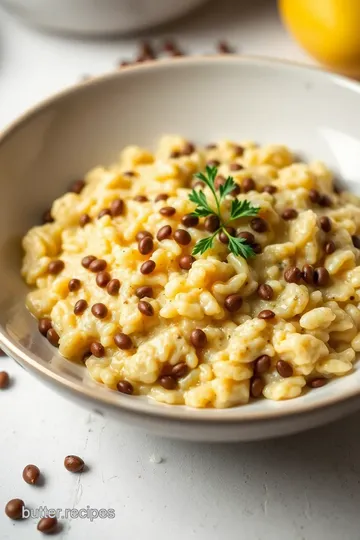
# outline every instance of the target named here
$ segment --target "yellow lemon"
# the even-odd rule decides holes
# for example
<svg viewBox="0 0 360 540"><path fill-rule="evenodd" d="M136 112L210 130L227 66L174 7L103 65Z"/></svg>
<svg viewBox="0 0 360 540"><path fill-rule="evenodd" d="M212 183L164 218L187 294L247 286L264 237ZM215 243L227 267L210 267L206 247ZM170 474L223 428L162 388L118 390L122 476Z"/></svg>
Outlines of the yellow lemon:
<svg viewBox="0 0 360 540"><path fill-rule="evenodd" d="M320 62L324 64L330 69L356 78L360 78L360 0L279 0L279 7L283 21L292 34L306 50Z"/></svg>

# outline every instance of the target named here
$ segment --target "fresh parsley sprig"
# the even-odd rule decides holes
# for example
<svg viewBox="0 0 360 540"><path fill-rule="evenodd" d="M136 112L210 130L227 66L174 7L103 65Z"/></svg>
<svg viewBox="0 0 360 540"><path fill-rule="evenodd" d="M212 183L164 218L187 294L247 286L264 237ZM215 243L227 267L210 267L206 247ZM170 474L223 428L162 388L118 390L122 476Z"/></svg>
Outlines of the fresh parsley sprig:
<svg viewBox="0 0 360 540"><path fill-rule="evenodd" d="M218 171L217 167L213 167L207 166L205 173L197 173L195 177L208 186L213 195L215 203L215 209L210 205L203 191L193 189L189 195L189 199L197 206L192 215L199 217L206 217L213 215L218 216L220 225L218 229L211 235L198 241L195 245L192 252L193 255L205 253L208 249L212 248L215 237L222 231L228 236L229 240L228 247L230 252L237 256L241 256L246 259L255 256L253 248L248 244L244 238L238 238L230 235L226 227L233 221L242 217L252 217L257 215L259 211L259 207L255 207L246 199L241 201L234 199L231 204L229 221L225 222L221 215L221 203L236 187L234 180L230 175L223 184L219 186L219 195L215 186L215 181Z"/></svg>

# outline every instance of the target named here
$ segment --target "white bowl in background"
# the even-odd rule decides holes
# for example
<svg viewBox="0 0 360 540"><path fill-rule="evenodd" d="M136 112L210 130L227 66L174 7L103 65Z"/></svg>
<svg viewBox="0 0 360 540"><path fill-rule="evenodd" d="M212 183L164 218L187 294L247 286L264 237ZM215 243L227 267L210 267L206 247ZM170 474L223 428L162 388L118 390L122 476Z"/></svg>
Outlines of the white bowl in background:
<svg viewBox="0 0 360 540"><path fill-rule="evenodd" d="M89 35L100 35L120 33L128 33L152 27L169 21L187 13L207 0L0 0L3 5L19 16L31 23L56 32Z"/></svg>
<svg viewBox="0 0 360 540"><path fill-rule="evenodd" d="M0 138L0 254L0 346L27 369L61 393L94 409L159 434L187 439L222 441L259 439L291 433L319 425L347 414L360 406L360 364L356 363L354 372L293 400L278 402L263 400L224 410L198 410L185 407L163 405L144 397L128 396L107 389L91 380L85 368L65 360L38 332L36 322L24 307L26 288L20 277L21 237L30 227L38 222L43 210L57 197L63 193L71 180L78 178L94 166L113 162L121 148L131 143L152 147L163 133L178 133L195 142L203 144L225 137L234 140L248 138L263 143L285 143L306 159L322 158L351 189L360 193L360 85L347 79L313 69L262 59L227 56L222 57L184 58L141 64L82 84L45 101L14 123Z"/></svg>

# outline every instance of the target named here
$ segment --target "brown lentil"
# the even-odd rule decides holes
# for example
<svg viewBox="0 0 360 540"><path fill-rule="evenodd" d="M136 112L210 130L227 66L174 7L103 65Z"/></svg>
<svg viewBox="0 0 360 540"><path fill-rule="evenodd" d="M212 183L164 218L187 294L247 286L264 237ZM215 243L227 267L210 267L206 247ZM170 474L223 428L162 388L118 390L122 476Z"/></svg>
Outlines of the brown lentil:
<svg viewBox="0 0 360 540"><path fill-rule="evenodd" d="M64 467L70 472L76 473L81 472L83 471L85 464L83 460L83 459L78 456L74 455L69 455L64 458Z"/></svg>
<svg viewBox="0 0 360 540"><path fill-rule="evenodd" d="M129 395L132 395L134 391L134 389L131 383L125 380L120 380L117 384L117 390L122 393Z"/></svg>
<svg viewBox="0 0 360 540"><path fill-rule="evenodd" d="M256 189L256 186L255 181L251 178L245 178L242 183L241 186L243 192L247 193Z"/></svg>
<svg viewBox="0 0 360 540"><path fill-rule="evenodd" d="M87 301L83 299L81 299L77 301L74 307L74 314L78 316L83 314L86 309L87 309L88 305Z"/></svg>
<svg viewBox="0 0 360 540"><path fill-rule="evenodd" d="M302 277L305 282L310 285L312 285L314 282L314 269L312 265L306 264L303 266L302 273Z"/></svg>
<svg viewBox="0 0 360 540"><path fill-rule="evenodd" d="M205 229L209 232L215 232L220 226L220 221L217 215L211 215L207 217L206 218L204 224Z"/></svg>
<svg viewBox="0 0 360 540"><path fill-rule="evenodd" d="M243 231L238 229L237 233L236 231L236 236L239 238L243 238L248 244L252 244L255 242L255 238L253 234L247 231Z"/></svg>
<svg viewBox="0 0 360 540"><path fill-rule="evenodd" d="M327 383L327 379L325 378L316 378L309 381L307 381L307 385L312 388L319 388L323 386Z"/></svg>
<svg viewBox="0 0 360 540"><path fill-rule="evenodd" d="M172 159L176 159L180 157L181 156L181 152L178 150L175 150L171 151L169 158L170 157Z"/></svg>
<svg viewBox="0 0 360 540"><path fill-rule="evenodd" d="M9 518L13 520L17 520L22 518L23 510L25 506L25 504L23 500L16 498L9 501L8 502L5 507L5 513Z"/></svg>
<svg viewBox="0 0 360 540"><path fill-rule="evenodd" d="M225 244L228 244L229 242L229 238L227 234L226 234L224 230L221 230L218 236L220 241ZM232 227L226 227L226 230L230 236L235 236L236 232L234 228Z"/></svg>
<svg viewBox="0 0 360 540"><path fill-rule="evenodd" d="M282 214L282 218L287 221L292 220L297 218L298 214L297 210L293 208L288 208L284 210Z"/></svg>
<svg viewBox="0 0 360 540"><path fill-rule="evenodd" d="M226 178L222 175L217 175L215 179L214 184L215 189L219 189L222 184L223 186L226 181Z"/></svg>
<svg viewBox="0 0 360 540"><path fill-rule="evenodd" d="M198 328L192 331L190 336L190 340L192 344L195 348L202 348L206 346L207 342L207 337L204 331Z"/></svg>
<svg viewBox="0 0 360 540"><path fill-rule="evenodd" d="M265 384L263 380L262 379L258 377L254 377L251 381L250 386L250 395L255 398L256 398L260 397L264 388Z"/></svg>
<svg viewBox="0 0 360 540"><path fill-rule="evenodd" d="M84 268L88 269L91 263L96 260L96 257L92 255L87 255L89 256L86 256L82 259L81 263Z"/></svg>
<svg viewBox="0 0 360 540"><path fill-rule="evenodd" d="M241 189L239 185L237 183L231 192L231 194L234 198L235 197L241 193Z"/></svg>
<svg viewBox="0 0 360 540"><path fill-rule="evenodd" d="M90 263L89 268L90 271L95 273L100 272L105 270L107 266L107 262L105 260L101 259L95 259Z"/></svg>
<svg viewBox="0 0 360 540"><path fill-rule="evenodd" d="M239 145L235 145L234 148L234 150L236 157L240 157L243 156L245 149L244 147Z"/></svg>
<svg viewBox="0 0 360 540"><path fill-rule="evenodd" d="M110 208L111 216L114 217L116 217L122 215L124 210L124 203L122 199L116 199L111 203Z"/></svg>
<svg viewBox="0 0 360 540"><path fill-rule="evenodd" d="M64 269L65 265L63 261L61 260L53 260L55 261L51 261L48 266L48 272L53 275L57 275L58 274Z"/></svg>
<svg viewBox="0 0 360 540"><path fill-rule="evenodd" d="M325 286L328 284L330 276L328 270L324 267L320 267L314 270L314 283L320 286Z"/></svg>
<svg viewBox="0 0 360 540"><path fill-rule="evenodd" d="M99 319L102 319L106 317L108 313L108 310L106 306L102 303L97 303L92 306L91 311L94 316Z"/></svg>
<svg viewBox="0 0 360 540"><path fill-rule="evenodd" d="M182 154L187 156L190 155L195 152L195 146L193 143L189 142L187 142L182 150Z"/></svg>
<svg viewBox="0 0 360 540"><path fill-rule="evenodd" d="M195 259L193 256L189 255L183 255L179 260L179 267L185 270L189 270L192 266L192 265L195 261Z"/></svg>
<svg viewBox="0 0 360 540"><path fill-rule="evenodd" d="M38 328L40 333L45 337L48 331L48 330L52 328L52 322L50 318L41 318L38 323Z"/></svg>
<svg viewBox="0 0 360 540"><path fill-rule="evenodd" d="M82 228L83 227L87 224L90 223L91 219L89 215L85 213L86 214L82 214L79 219L79 224Z"/></svg>
<svg viewBox="0 0 360 540"><path fill-rule="evenodd" d="M184 226L189 228L194 227L196 227L199 223L199 218L196 216L192 214L187 214L182 217L181 222Z"/></svg>
<svg viewBox="0 0 360 540"><path fill-rule="evenodd" d="M143 41L141 44L141 55L149 59L155 59L156 57L155 53L151 45L148 41Z"/></svg>
<svg viewBox="0 0 360 540"><path fill-rule="evenodd" d="M90 346L90 350L92 355L98 358L102 358L105 354L105 349L103 345L99 342L93 342Z"/></svg>
<svg viewBox="0 0 360 540"><path fill-rule="evenodd" d="M228 244L229 243L229 239L225 232L222 230L221 230L218 235L219 240L224 244Z"/></svg>
<svg viewBox="0 0 360 540"><path fill-rule="evenodd" d="M204 183L200 181L197 181L192 183L192 188L195 189L200 188L198 189L202 189L206 186L205 185Z"/></svg>
<svg viewBox="0 0 360 540"><path fill-rule="evenodd" d="M136 236L136 240L139 242L141 240L145 237L148 237L153 238L153 234L148 231L142 230L144 231L139 231Z"/></svg>
<svg viewBox="0 0 360 540"><path fill-rule="evenodd" d="M51 327L48 331L46 336L51 345L55 346L53 347L58 347L59 345L59 338L60 340L58 333L52 328Z"/></svg>
<svg viewBox="0 0 360 540"><path fill-rule="evenodd" d="M122 173L123 176L128 177L132 177L136 176L136 173L134 171L128 170L130 171L126 171Z"/></svg>
<svg viewBox="0 0 360 540"><path fill-rule="evenodd" d="M160 193L162 194L158 194L155 199L155 202L164 201L166 201L169 197L169 195L165 193Z"/></svg>
<svg viewBox="0 0 360 540"><path fill-rule="evenodd" d="M173 366L168 363L166 363L162 365L161 372L160 376L168 375L172 375L172 372Z"/></svg>
<svg viewBox="0 0 360 540"><path fill-rule="evenodd" d="M181 362L172 367L171 374L171 375L177 379L180 378L184 377L187 373L188 371L188 367L186 363L185 362Z"/></svg>
<svg viewBox="0 0 360 540"><path fill-rule="evenodd" d="M276 314L271 310L265 309L266 310L262 310L258 315L258 318L262 319L267 320L275 318Z"/></svg>
<svg viewBox="0 0 360 540"><path fill-rule="evenodd" d="M180 245L188 245L191 241L191 236L189 233L189 232L184 229L177 229L174 233L174 238L176 242Z"/></svg>
<svg viewBox="0 0 360 540"><path fill-rule="evenodd" d="M273 194L277 192L277 190L276 186L270 184L263 186L263 192L271 194Z"/></svg>
<svg viewBox="0 0 360 540"><path fill-rule="evenodd" d="M330 240L331 241L325 242L323 248L326 254L329 254L327 255L334 253L336 247L334 242Z"/></svg>
<svg viewBox="0 0 360 540"><path fill-rule="evenodd" d="M287 362L283 360L278 360L276 364L276 369L280 376L284 377L282 378L287 378L292 376L293 374L293 369L291 365Z"/></svg>
<svg viewBox="0 0 360 540"><path fill-rule="evenodd" d="M118 332L118 333L114 335L114 341L117 347L122 350L127 350L132 348L133 344L131 339L127 334L120 332Z"/></svg>
<svg viewBox="0 0 360 540"><path fill-rule="evenodd" d="M119 293L120 287L121 285L119 280L115 278L110 280L106 287L108 295L115 296Z"/></svg>
<svg viewBox="0 0 360 540"><path fill-rule="evenodd" d="M220 165L220 161L215 159L214 159L207 161L206 165L210 167L218 167Z"/></svg>
<svg viewBox="0 0 360 540"><path fill-rule="evenodd" d="M156 264L153 260L148 260L143 263L140 268L140 272L144 275L150 274L151 273L155 270Z"/></svg>
<svg viewBox="0 0 360 540"><path fill-rule="evenodd" d="M78 180L74 182L73 183L69 188L69 192L74 192L72 193L80 194L83 189L85 186L85 181L83 180Z"/></svg>
<svg viewBox="0 0 360 540"><path fill-rule="evenodd" d="M322 216L319 221L320 226L323 231L327 233L331 231L332 227L332 223L329 217L325 216Z"/></svg>
<svg viewBox="0 0 360 540"><path fill-rule="evenodd" d="M262 355L257 358L256 359L254 363L254 373L258 375L262 374L266 372L267 372L270 367L271 363L271 357L265 354L263 355Z"/></svg>
<svg viewBox="0 0 360 540"><path fill-rule="evenodd" d="M266 222L263 218L259 217L254 217L256 218L251 219L250 224L251 228L255 231L259 233L262 233L268 230L268 227Z"/></svg>
<svg viewBox="0 0 360 540"><path fill-rule="evenodd" d="M238 163L231 163L229 166L230 171L234 171L233 172L241 170L244 168L243 165L242 165Z"/></svg>
<svg viewBox="0 0 360 540"><path fill-rule="evenodd" d="M146 255L153 251L154 245L153 240L150 236L145 236L145 237L141 239L138 245L138 249L139 251L142 255Z"/></svg>
<svg viewBox="0 0 360 540"><path fill-rule="evenodd" d="M138 195L134 197L134 200L141 203L148 202L148 198L146 196L142 195Z"/></svg>
<svg viewBox="0 0 360 540"><path fill-rule="evenodd" d="M224 302L224 306L230 313L234 313L238 311L241 307L243 303L243 302L242 298L240 294L231 294L226 297Z"/></svg>
<svg viewBox="0 0 360 540"><path fill-rule="evenodd" d="M154 315L154 311L153 306L148 302L143 300L139 300L141 301L138 304L138 308L141 313L145 316L152 316Z"/></svg>
<svg viewBox="0 0 360 540"><path fill-rule="evenodd" d="M10 381L10 379L8 373L5 371L0 371L0 389L4 389L8 388Z"/></svg>
<svg viewBox="0 0 360 540"><path fill-rule="evenodd" d="M52 534L56 530L58 523L58 521L56 517L45 517L41 519L40 520L37 525L37 530L45 534Z"/></svg>
<svg viewBox="0 0 360 540"><path fill-rule="evenodd" d="M173 216L176 212L176 210L174 207L168 206L166 207L164 207L159 210L160 214L167 217Z"/></svg>
<svg viewBox="0 0 360 540"><path fill-rule="evenodd" d="M176 388L176 383L175 379L171 376L167 375L163 376L161 376L158 380L159 384L164 388L168 390L172 390Z"/></svg>
<svg viewBox="0 0 360 540"><path fill-rule="evenodd" d="M210 143L208 144L204 147L208 150L212 150L217 148L217 144L213 143Z"/></svg>
<svg viewBox="0 0 360 540"><path fill-rule="evenodd" d="M141 299L142 298L153 298L154 293L153 288L146 285L141 286L143 287L138 287L135 292L136 296Z"/></svg>
<svg viewBox="0 0 360 540"><path fill-rule="evenodd" d="M312 203L317 204L319 203L321 197L319 192L318 191L314 189L310 189L308 194L309 196L309 198Z"/></svg>
<svg viewBox="0 0 360 540"><path fill-rule="evenodd" d="M22 476L23 478L26 483L32 485L36 484L40 476L40 471L38 467L32 464L28 464L23 470Z"/></svg>
<svg viewBox="0 0 360 540"><path fill-rule="evenodd" d="M111 212L109 208L105 208L101 210L98 215L97 218L100 219L105 216L107 215L111 216Z"/></svg>
<svg viewBox="0 0 360 540"><path fill-rule="evenodd" d="M352 241L355 248L360 249L360 236L356 235L352 235Z"/></svg>
<svg viewBox="0 0 360 540"><path fill-rule="evenodd" d="M161 241L165 239L170 237L172 234L172 228L170 225L166 225L162 227L161 227L158 232L156 237L158 241Z"/></svg>
<svg viewBox="0 0 360 540"><path fill-rule="evenodd" d="M287 268L284 272L284 279L289 283L298 283L300 282L302 278L302 274L299 268L295 267L296 266L292 266Z"/></svg>
<svg viewBox="0 0 360 540"><path fill-rule="evenodd" d="M232 53L232 49L231 48L227 42L222 40L217 45L217 49L220 54L230 54Z"/></svg>
<svg viewBox="0 0 360 540"><path fill-rule="evenodd" d="M252 248L255 254L260 254L262 252L262 248L260 244L259 243L255 243L251 245Z"/></svg>
<svg viewBox="0 0 360 540"><path fill-rule="evenodd" d="M68 283L68 288L70 292L78 291L80 288L81 287L81 283L79 279L76 278L72 278Z"/></svg>
<svg viewBox="0 0 360 540"><path fill-rule="evenodd" d="M318 204L323 207L330 207L332 204L332 200L329 196L325 194L321 194L320 196L320 200L319 200Z"/></svg>
<svg viewBox="0 0 360 540"><path fill-rule="evenodd" d="M271 286L267 284L260 284L257 291L259 297L263 299L268 301L272 299L273 297L273 290Z"/></svg>

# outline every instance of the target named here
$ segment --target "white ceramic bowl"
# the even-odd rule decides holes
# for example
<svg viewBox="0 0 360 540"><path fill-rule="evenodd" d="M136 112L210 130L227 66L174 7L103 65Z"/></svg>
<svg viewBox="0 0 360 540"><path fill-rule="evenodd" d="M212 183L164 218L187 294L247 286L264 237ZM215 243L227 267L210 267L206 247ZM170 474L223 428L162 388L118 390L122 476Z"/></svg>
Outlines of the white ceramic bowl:
<svg viewBox="0 0 360 540"><path fill-rule="evenodd" d="M73 33L87 35L100 35L120 33L127 33L152 27L169 21L183 15L205 2L204 0L64 0L0 0L4 6L29 22L56 32Z"/></svg>
<svg viewBox="0 0 360 540"><path fill-rule="evenodd" d="M222 137L255 139L262 143L277 142L287 144L305 158L321 158L327 162L351 189L360 192L360 85L343 78L312 69L267 60L228 56L219 58L186 58L135 66L66 91L35 108L10 127L0 138L0 177L2 192L0 200L0 345L27 369L65 395L103 413L163 435L190 439L222 441L259 439L286 434L312 427L340 417L358 407L360 403L360 372L357 364L353 373L293 400L282 402L263 400L226 410L195 410L179 406L167 406L142 398L126 396L106 389L91 380L85 369L62 358L38 333L35 322L23 306L26 289L20 278L20 237L29 227L38 222L40 215L53 199L62 194L69 182L94 166L112 162L121 147L133 143L152 146L162 133L179 133L196 142L205 143Z"/></svg>

